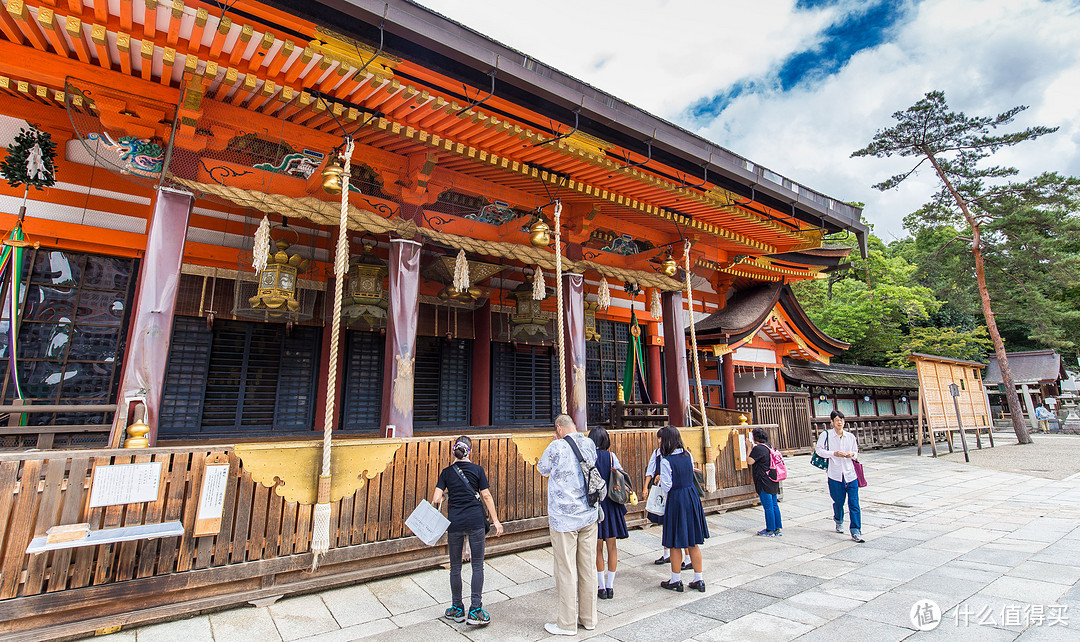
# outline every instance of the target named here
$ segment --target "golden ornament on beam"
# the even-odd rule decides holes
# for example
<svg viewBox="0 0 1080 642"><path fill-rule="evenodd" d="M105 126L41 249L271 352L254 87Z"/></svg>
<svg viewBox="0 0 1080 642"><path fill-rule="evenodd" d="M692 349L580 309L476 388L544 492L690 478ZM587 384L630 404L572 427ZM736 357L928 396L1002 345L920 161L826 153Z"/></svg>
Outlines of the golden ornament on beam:
<svg viewBox="0 0 1080 642"><path fill-rule="evenodd" d="M537 218L532 224L529 229L530 235L530 244L535 247L547 247L551 241L551 227L541 218Z"/></svg>
<svg viewBox="0 0 1080 642"><path fill-rule="evenodd" d="M678 271L678 264L669 252L661 263L661 273L671 278L675 277Z"/></svg>
<svg viewBox="0 0 1080 642"><path fill-rule="evenodd" d="M342 191L342 178L343 168L337 154L332 153L323 170L322 175L322 187L328 194L335 195L340 195Z"/></svg>

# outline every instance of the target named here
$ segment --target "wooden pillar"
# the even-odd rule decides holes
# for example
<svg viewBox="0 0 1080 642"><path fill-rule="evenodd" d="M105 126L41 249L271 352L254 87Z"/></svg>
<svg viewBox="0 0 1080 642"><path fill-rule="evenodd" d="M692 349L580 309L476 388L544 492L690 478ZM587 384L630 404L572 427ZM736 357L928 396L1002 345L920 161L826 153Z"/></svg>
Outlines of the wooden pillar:
<svg viewBox="0 0 1080 642"><path fill-rule="evenodd" d="M147 435L152 447L156 442L158 419L170 344L187 229L194 199L191 193L163 188L157 191L153 212L148 227L146 251L140 268L131 327L118 392L118 406L109 440L110 446L119 446L127 421L128 405L135 397L145 398L147 412L144 419L151 429Z"/></svg>
<svg viewBox="0 0 1080 642"><path fill-rule="evenodd" d="M490 425L490 418L491 400L490 396L491 382L491 313L490 299L474 312L474 335L471 370L471 400L470 423L474 426L483 426Z"/></svg>
<svg viewBox="0 0 1080 642"><path fill-rule="evenodd" d="M389 298L384 369L381 430L384 436L390 436L387 425L395 426L393 436L408 437L413 435L413 398L415 378L415 361L419 295L420 242L404 239L391 239L389 262Z"/></svg>
<svg viewBox="0 0 1080 642"><path fill-rule="evenodd" d="M735 400L735 376L732 351L722 355L722 362L721 367L724 392L724 407L732 410L736 409Z"/></svg>
<svg viewBox="0 0 1080 642"><path fill-rule="evenodd" d="M582 274L564 273L563 278L563 310L561 316L563 326L565 343L564 350L564 367L567 389L567 412L574 421L580 431L587 432L587 399L585 373L586 363L586 356L584 318L584 280Z"/></svg>
<svg viewBox="0 0 1080 642"><path fill-rule="evenodd" d="M1035 410L1030 390L1027 383L1023 383L1021 386L1022 394L1028 415L1028 420L1032 428L1032 432L1038 432L1039 430L1037 420L1035 414Z"/></svg>
<svg viewBox="0 0 1080 642"><path fill-rule="evenodd" d="M677 291L662 292L662 301L665 351L665 365L667 372L666 391L669 410L669 421L676 426L689 426L689 386L687 369L685 325L682 293Z"/></svg>

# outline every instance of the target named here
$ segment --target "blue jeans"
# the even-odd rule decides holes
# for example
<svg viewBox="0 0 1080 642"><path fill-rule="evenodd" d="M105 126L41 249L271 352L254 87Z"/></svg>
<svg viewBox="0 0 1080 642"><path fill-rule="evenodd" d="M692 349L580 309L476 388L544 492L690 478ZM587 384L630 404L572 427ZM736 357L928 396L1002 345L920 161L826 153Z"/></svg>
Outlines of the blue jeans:
<svg viewBox="0 0 1080 642"><path fill-rule="evenodd" d="M777 495L760 492L759 498L765 514L766 530L771 532L780 530L782 527L781 516L777 501Z"/></svg>
<svg viewBox="0 0 1080 642"><path fill-rule="evenodd" d="M845 497L850 511L850 531L852 535L861 534L861 512L858 494L858 481L854 480L845 483L828 478L829 491L833 502L834 516L835 523L840 527L843 522Z"/></svg>
<svg viewBox="0 0 1080 642"><path fill-rule="evenodd" d="M464 609L462 598L462 584L461 573L463 548L465 537L469 539L472 569L470 610L482 608L482 597L484 574L485 527L481 527L473 531L451 531L447 532L448 540L448 549L450 561L450 580L453 606Z"/></svg>

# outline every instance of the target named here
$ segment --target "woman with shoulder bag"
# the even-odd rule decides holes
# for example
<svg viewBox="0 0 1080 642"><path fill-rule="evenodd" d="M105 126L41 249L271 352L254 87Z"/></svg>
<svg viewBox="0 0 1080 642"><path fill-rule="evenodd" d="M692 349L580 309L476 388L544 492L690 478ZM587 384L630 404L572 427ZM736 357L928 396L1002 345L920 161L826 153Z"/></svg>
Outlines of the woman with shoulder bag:
<svg viewBox="0 0 1080 642"><path fill-rule="evenodd" d="M597 594L599 599L613 599L613 586L618 562L617 539L624 539L628 537L628 533L625 519L626 511L625 505L615 502L608 496L600 504L604 519L599 523L597 533L596 565L598 581L598 589ZM611 479L611 470L622 470L621 464L615 454L610 451L610 438L605 428L597 427L590 430L588 436L596 444L597 450L596 468L605 480ZM606 572L605 568L605 548L607 553Z"/></svg>
<svg viewBox="0 0 1080 642"><path fill-rule="evenodd" d="M483 626L491 622L488 613L482 608L485 538L487 530L485 507L496 536L501 536L505 530L499 520L484 469L469 460L471 449L471 438L462 435L453 444L454 462L440 473L431 504L440 506L444 493L448 496L448 518L450 522L447 532L452 600L452 606L446 610L445 617L459 623L465 622L469 625ZM467 538L471 551L472 576L471 585L471 603L467 615L463 605L461 571L463 546Z"/></svg>

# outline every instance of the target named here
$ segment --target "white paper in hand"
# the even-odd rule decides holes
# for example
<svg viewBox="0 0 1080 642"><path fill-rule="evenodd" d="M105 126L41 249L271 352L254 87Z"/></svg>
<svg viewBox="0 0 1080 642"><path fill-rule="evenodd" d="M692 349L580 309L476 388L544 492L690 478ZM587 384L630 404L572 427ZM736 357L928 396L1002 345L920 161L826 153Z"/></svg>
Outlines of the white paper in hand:
<svg viewBox="0 0 1080 642"><path fill-rule="evenodd" d="M406 526L420 539L429 546L434 546L449 527L450 521L437 509L425 499L422 499L419 504L405 521Z"/></svg>

